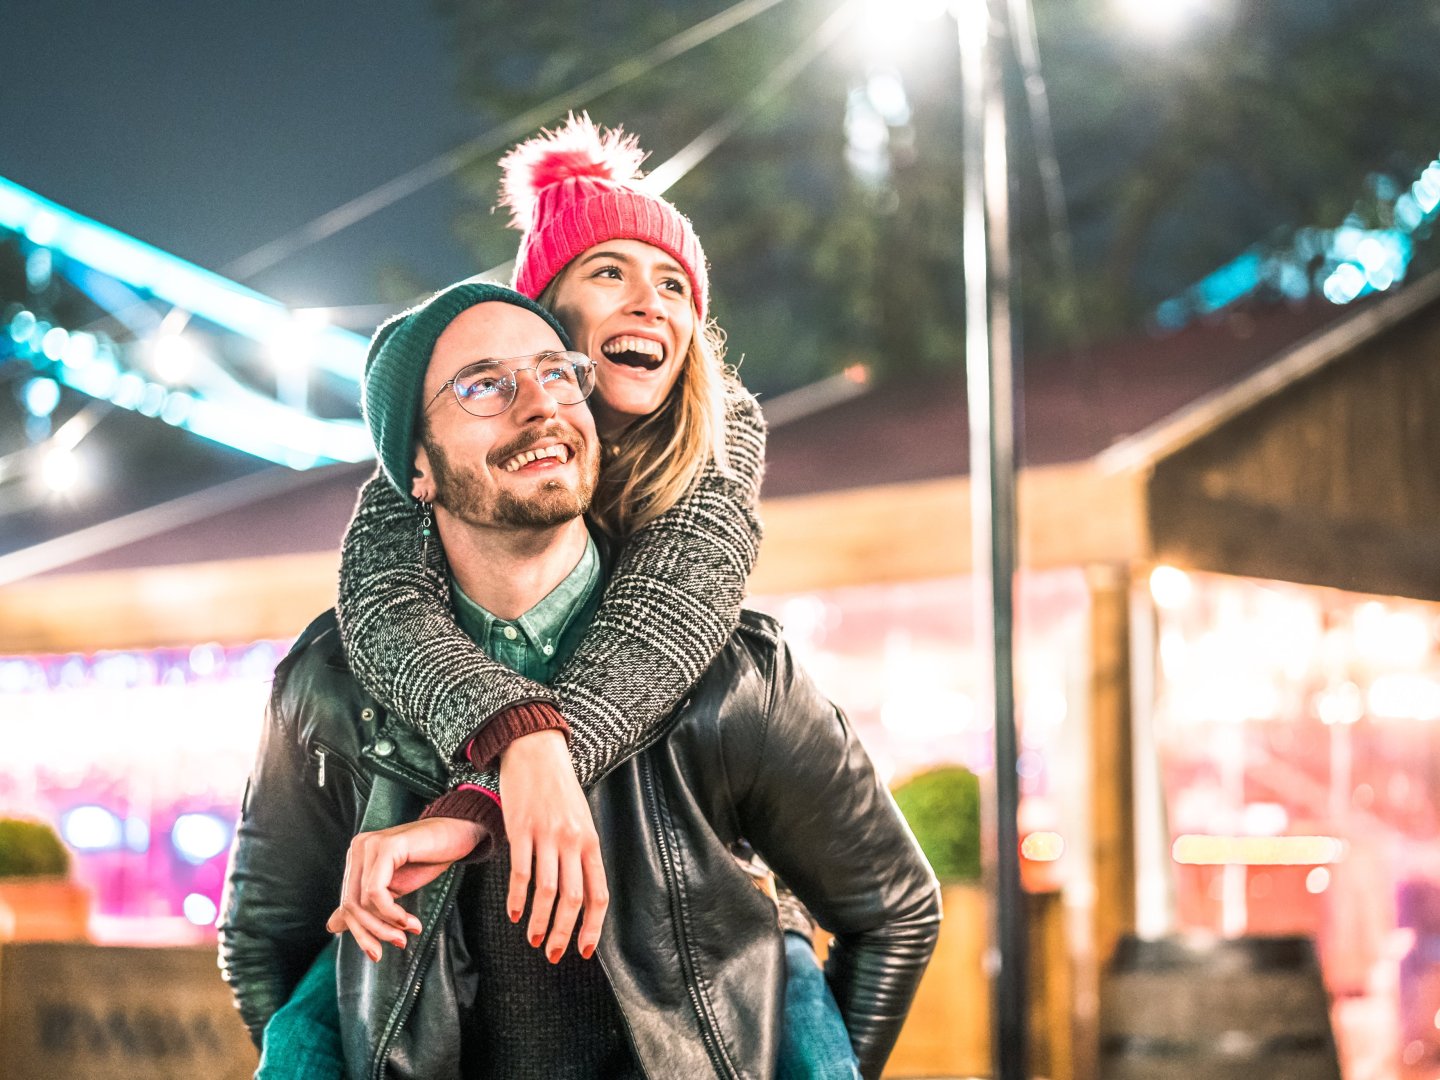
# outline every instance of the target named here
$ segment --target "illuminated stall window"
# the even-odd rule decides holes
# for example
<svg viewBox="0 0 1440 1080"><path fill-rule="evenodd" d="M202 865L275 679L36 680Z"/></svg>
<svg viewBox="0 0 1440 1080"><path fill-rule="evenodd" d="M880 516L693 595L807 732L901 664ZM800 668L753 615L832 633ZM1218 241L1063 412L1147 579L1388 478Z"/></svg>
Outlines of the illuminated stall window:
<svg viewBox="0 0 1440 1080"><path fill-rule="evenodd" d="M843 708L884 777L893 785L928 767L959 763L982 775L993 768L994 731L981 702L987 675L975 648L971 577L891 585L877 584L754 598L750 603L779 617L793 651L825 692ZM1084 574L1078 570L1022 574L1017 594L1017 715L1021 736L1019 767L1022 783L1021 830L1029 839L1024 867L1029 888L1058 889L1066 871L1081 864L1061 857L1065 851L1083 851L1087 843L1085 711L1089 658L1088 600Z"/></svg>
<svg viewBox="0 0 1440 1080"><path fill-rule="evenodd" d="M1440 1066L1440 669L1440 606L1159 568L1150 580L1158 614L1157 712L1182 928L1232 935L1302 933L1317 938L1348 1078L1433 1077Z"/></svg>
<svg viewBox="0 0 1440 1080"><path fill-rule="evenodd" d="M290 643L263 641L237 647L206 644L184 649L0 658L0 744L6 748L0 770L0 814L36 817L56 825L74 853L75 874L94 894L93 934L100 940L119 942L181 942L209 936L216 917L226 857L261 726L275 665Z"/></svg>

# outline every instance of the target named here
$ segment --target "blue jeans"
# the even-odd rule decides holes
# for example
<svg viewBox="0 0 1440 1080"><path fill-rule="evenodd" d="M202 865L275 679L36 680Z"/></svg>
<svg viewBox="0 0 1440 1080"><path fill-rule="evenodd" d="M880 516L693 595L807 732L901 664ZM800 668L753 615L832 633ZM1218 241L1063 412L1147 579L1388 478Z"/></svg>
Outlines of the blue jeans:
<svg viewBox="0 0 1440 1080"><path fill-rule="evenodd" d="M785 933L787 978L784 1008L784 1021L776 1080L859 1080L860 1074L838 1007L819 967L810 942L799 934ZM262 1056L255 1080L344 1080L345 1073L340 1041L335 976L336 943L332 942L318 957L285 1005L272 1016L264 1031Z"/></svg>
<svg viewBox="0 0 1440 1080"><path fill-rule="evenodd" d="M800 934L787 932L784 936L787 972L783 1028L776 1080L861 1080L858 1064L837 1005L817 961L810 941Z"/></svg>

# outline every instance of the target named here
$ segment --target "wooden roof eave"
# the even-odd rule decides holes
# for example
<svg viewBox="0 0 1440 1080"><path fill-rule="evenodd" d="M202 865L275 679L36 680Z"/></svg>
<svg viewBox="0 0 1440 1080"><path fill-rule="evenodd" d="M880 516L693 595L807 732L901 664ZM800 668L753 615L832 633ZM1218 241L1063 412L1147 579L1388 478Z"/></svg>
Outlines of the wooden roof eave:
<svg viewBox="0 0 1440 1080"><path fill-rule="evenodd" d="M762 505L767 535L750 586L756 595L859 585L933 579L972 572L970 478L960 476L776 499ZM1143 498L1143 475L1129 471L1104 473L1089 461L1022 469L1017 483L1021 566L1032 570L1143 559L1148 547Z"/></svg>
<svg viewBox="0 0 1440 1080"><path fill-rule="evenodd" d="M1232 385L1202 397L1139 432L1121 440L1095 457L1096 465L1105 473L1145 470L1209 434L1264 401L1280 393L1440 299L1440 270L1303 340L1248 377Z"/></svg>

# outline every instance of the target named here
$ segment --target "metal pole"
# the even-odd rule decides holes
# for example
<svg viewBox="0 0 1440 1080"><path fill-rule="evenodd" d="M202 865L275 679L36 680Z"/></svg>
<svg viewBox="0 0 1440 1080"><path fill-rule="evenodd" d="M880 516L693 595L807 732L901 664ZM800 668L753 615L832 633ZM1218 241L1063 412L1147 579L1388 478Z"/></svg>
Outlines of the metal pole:
<svg viewBox="0 0 1440 1080"><path fill-rule="evenodd" d="M958 9L964 102L964 270L966 301L966 353L977 645L982 656L989 654L995 740L993 829L995 844L993 907L992 1047L994 1080L1028 1080L1027 923L1019 873L1017 741L1014 710L1013 639L1013 597L1016 557L1015 446L1012 323L1010 313L1010 249L1003 71L993 32L1008 25L1004 0L991 12L989 0L969 0Z"/></svg>

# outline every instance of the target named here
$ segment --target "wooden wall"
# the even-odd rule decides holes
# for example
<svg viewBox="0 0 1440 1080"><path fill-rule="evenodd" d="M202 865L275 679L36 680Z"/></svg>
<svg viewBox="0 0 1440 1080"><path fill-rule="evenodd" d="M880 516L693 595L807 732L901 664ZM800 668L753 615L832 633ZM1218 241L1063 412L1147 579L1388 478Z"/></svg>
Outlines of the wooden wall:
<svg viewBox="0 0 1440 1080"><path fill-rule="evenodd" d="M1271 398L1233 418L1155 466L1149 500L1149 523L1157 560L1182 567L1432 600L1440 599L1440 305L1432 305Z"/></svg>
<svg viewBox="0 0 1440 1080"><path fill-rule="evenodd" d="M0 588L0 654L91 652L108 649L186 646L212 641L228 644L294 637L317 615L335 603L338 551L91 573L46 575Z"/></svg>
<svg viewBox="0 0 1440 1080"><path fill-rule="evenodd" d="M955 477L779 499L764 504L765 540L750 587L753 594L770 594L855 585L933 579L971 572L969 478ZM1105 475L1088 463L1026 468L1019 477L1020 565L1035 569L1128 561L1145 556L1143 478L1132 474Z"/></svg>
<svg viewBox="0 0 1440 1080"><path fill-rule="evenodd" d="M82 574L53 574L0 587L0 654L45 653L185 645L210 641L232 643L293 636L335 601L339 553L325 552ZM763 505L767 533L750 591L758 594L938 578L970 572L969 480L951 478L775 500ZM1019 492L1022 562L1035 568L1121 560L1143 553L1143 511L1138 477L1103 475L1086 464L1030 470L1022 475Z"/></svg>

